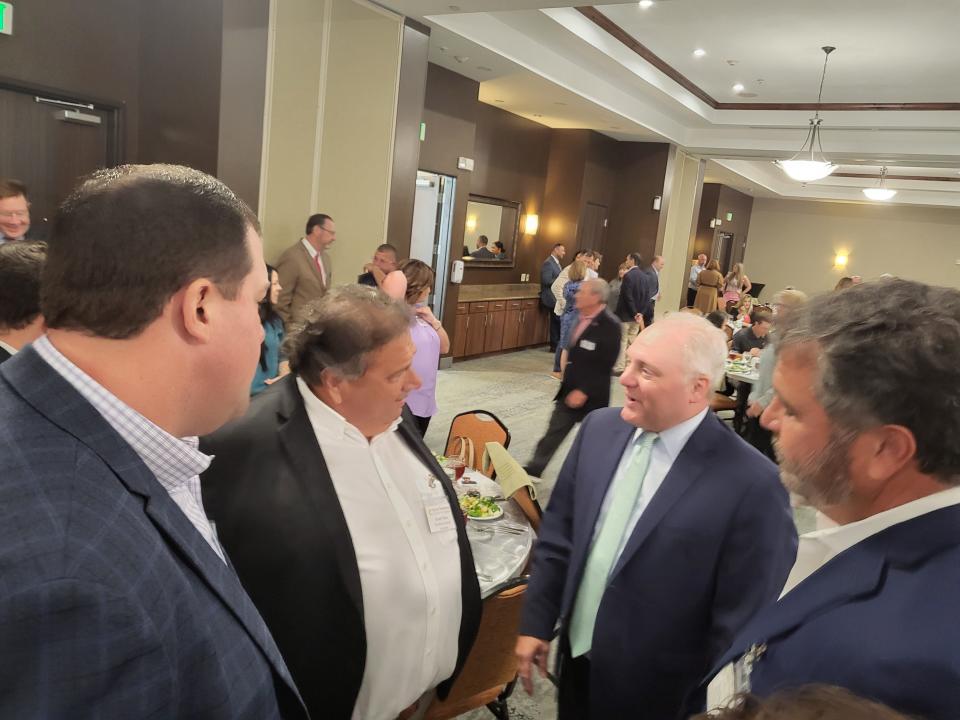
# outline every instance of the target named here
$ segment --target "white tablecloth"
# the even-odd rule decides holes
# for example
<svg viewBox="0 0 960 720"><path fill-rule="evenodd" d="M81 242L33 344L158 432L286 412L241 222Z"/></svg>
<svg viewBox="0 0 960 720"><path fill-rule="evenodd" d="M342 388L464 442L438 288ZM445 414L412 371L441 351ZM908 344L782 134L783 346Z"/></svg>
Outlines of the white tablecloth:
<svg viewBox="0 0 960 720"><path fill-rule="evenodd" d="M496 520L483 521L467 519L467 532L474 558L482 597L487 598L495 587L512 578L520 575L528 560L532 550L535 534L528 520L516 502L511 500L497 502L504 510L504 515ZM464 478L474 480L476 484L453 483L458 495L475 489L485 496L502 497L502 490L498 484L481 473L467 469ZM519 527L519 533L507 532Z"/></svg>

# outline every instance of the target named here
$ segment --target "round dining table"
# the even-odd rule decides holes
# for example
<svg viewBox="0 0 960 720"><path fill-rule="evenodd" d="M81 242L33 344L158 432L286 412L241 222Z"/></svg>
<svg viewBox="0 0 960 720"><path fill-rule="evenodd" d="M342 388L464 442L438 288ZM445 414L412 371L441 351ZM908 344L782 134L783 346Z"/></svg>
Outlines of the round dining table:
<svg viewBox="0 0 960 720"><path fill-rule="evenodd" d="M520 575L526 566L531 554L535 537L534 531L525 514L514 500L504 498L502 489L498 483L475 470L467 469L461 481L454 481L454 487L458 496L473 490L477 491L483 496L498 498L497 503L504 511L500 518L489 520L467 519L467 536L471 546L482 598L488 597L496 587L509 580Z"/></svg>

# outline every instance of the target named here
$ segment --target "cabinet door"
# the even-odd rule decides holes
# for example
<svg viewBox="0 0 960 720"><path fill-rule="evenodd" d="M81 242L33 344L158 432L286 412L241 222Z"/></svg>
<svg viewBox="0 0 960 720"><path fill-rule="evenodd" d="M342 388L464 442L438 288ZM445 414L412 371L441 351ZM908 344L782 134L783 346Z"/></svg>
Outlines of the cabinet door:
<svg viewBox="0 0 960 720"><path fill-rule="evenodd" d="M504 316L503 339L501 349L506 350L517 348L519 344L520 321L521 311L519 301L509 301L512 303L516 303L516 307L510 308L505 311Z"/></svg>
<svg viewBox="0 0 960 720"><path fill-rule="evenodd" d="M484 351L485 327L487 319L487 313L472 313L467 315L468 321L466 332L466 342L465 355L468 356L482 354Z"/></svg>
<svg viewBox="0 0 960 720"><path fill-rule="evenodd" d="M537 343L538 331L538 301L529 299L523 301L522 308L520 335L520 340L519 344L523 347L532 345Z"/></svg>
<svg viewBox="0 0 960 720"><path fill-rule="evenodd" d="M484 352L496 352L502 349L503 336L505 321L505 313L503 309L486 314L486 322L484 348Z"/></svg>
<svg viewBox="0 0 960 720"><path fill-rule="evenodd" d="M455 320L455 325L454 336L452 344L452 357L457 358L465 356L469 318L470 316L466 314L457 314Z"/></svg>

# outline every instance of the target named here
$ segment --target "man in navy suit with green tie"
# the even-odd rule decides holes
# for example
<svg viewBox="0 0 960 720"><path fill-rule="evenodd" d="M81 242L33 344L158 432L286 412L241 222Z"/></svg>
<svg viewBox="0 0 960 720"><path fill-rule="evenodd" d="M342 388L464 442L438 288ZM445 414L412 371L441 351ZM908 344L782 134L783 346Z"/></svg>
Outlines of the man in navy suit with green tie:
<svg viewBox="0 0 960 720"><path fill-rule="evenodd" d="M680 313L670 315L641 333L628 351L629 365L620 380L626 395L625 407L601 409L588 415L563 466L543 522L516 644L520 677L529 691L533 664L545 672L549 642L559 628L559 717L563 720L630 718L657 720L685 717L704 708L705 698L699 682L742 625L762 607L776 600L795 558L797 538L787 496L773 464L729 430L707 408L712 389L723 372L726 349L725 335L702 318Z"/></svg>

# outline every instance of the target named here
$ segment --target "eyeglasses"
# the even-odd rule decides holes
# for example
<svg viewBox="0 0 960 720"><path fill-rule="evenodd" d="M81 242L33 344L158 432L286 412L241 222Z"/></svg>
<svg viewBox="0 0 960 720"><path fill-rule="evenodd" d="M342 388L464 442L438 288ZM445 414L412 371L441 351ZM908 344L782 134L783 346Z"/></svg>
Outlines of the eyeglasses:
<svg viewBox="0 0 960 720"><path fill-rule="evenodd" d="M5 219L29 219L29 210L17 210L15 211L8 211L0 212L0 218Z"/></svg>

